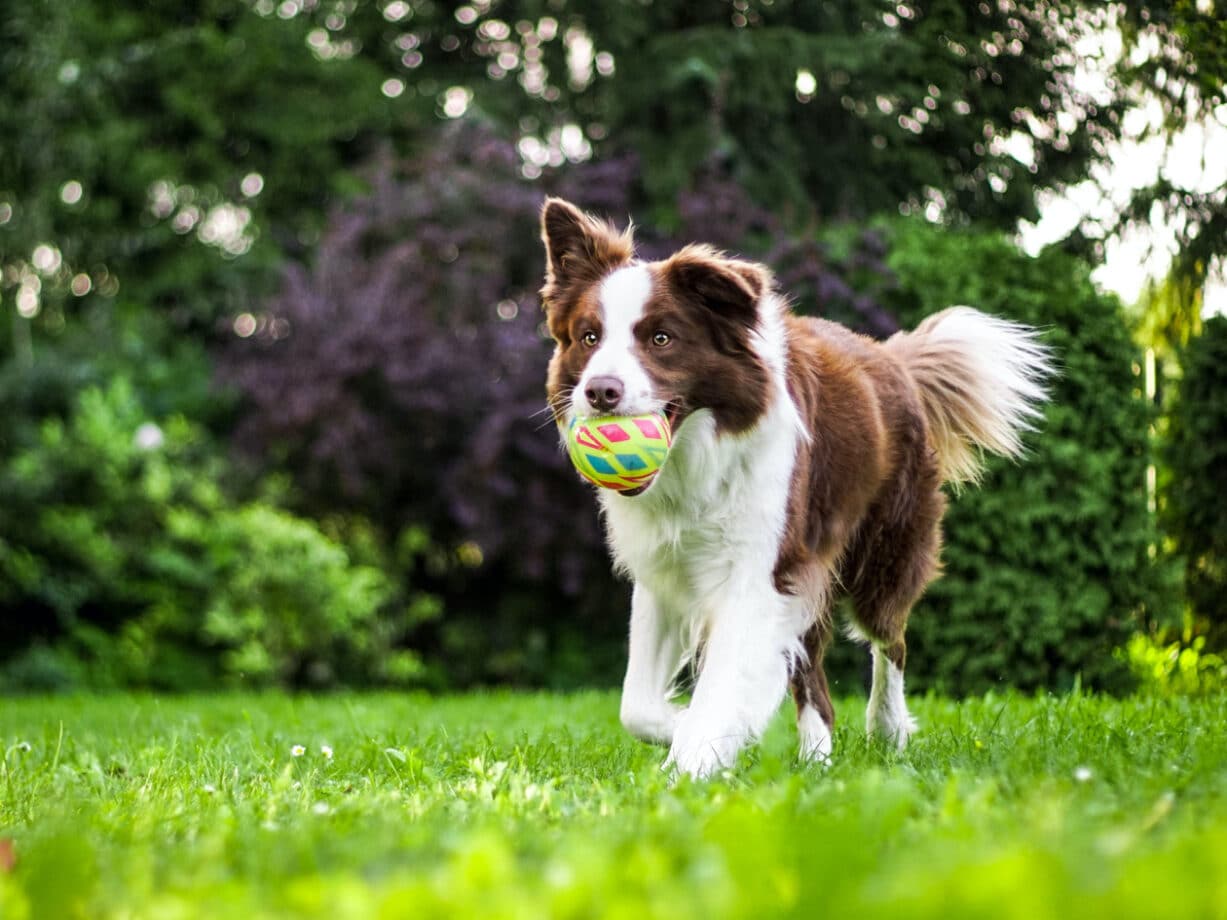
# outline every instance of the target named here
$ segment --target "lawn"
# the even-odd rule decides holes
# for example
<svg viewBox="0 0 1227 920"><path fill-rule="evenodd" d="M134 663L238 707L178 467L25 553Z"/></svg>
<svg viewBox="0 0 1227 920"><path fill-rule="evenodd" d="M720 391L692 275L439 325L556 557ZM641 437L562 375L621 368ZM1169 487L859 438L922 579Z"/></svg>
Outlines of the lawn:
<svg viewBox="0 0 1227 920"><path fill-rule="evenodd" d="M862 738L863 700L840 700L835 764L826 769L796 765L789 714L782 710L763 745L718 781L672 785L656 768L663 752L627 738L617 723L614 694L472 695L437 699L414 695L131 697L5 700L0 706L0 917L328 917L761 917L766 916L1227 917L1227 696L1200 700L992 697L956 702L934 697L913 702L923 731L900 756Z"/></svg>

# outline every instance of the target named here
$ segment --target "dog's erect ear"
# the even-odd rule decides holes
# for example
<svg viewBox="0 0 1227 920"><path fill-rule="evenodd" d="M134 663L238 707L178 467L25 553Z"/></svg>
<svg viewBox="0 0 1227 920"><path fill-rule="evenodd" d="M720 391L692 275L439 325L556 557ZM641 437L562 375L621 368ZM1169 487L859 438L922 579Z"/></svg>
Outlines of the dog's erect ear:
<svg viewBox="0 0 1227 920"><path fill-rule="evenodd" d="M707 246L688 246L679 251L665 263L664 270L670 284L675 292L704 306L719 320L747 328L754 327L758 317L758 303L771 286L771 274L765 267L752 263L728 258Z"/></svg>
<svg viewBox="0 0 1227 920"><path fill-rule="evenodd" d="M560 290L579 282L590 282L633 259L632 229L620 233L609 224L584 213L568 202L558 198L548 198L543 206L541 218L543 239L546 247L546 284L542 291L543 302L547 305Z"/></svg>

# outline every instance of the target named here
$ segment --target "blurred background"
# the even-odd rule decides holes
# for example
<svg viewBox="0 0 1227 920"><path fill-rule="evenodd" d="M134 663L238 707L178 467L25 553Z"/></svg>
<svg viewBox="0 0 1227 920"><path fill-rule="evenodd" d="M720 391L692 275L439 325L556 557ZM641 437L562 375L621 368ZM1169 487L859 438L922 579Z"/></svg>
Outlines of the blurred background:
<svg viewBox="0 0 1227 920"><path fill-rule="evenodd" d="M913 615L910 683L956 694L1002 686L1197 689L1227 678L1220 651L1227 643L1227 320L1219 316L1227 235L1227 21L1220 3L973 0L472 0L466 4L411 0L25 0L0 11L0 686L10 691L120 688L609 686L621 678L630 589L609 574L593 499L566 462L544 408L543 377L550 350L536 296L544 263L535 220L545 194L563 195L622 224L633 215L644 256L699 239L769 263L800 309L881 337L956 302L1043 326L1064 370L1025 464L994 463L983 487L955 497L947 522L946 572ZM860 653L844 644L833 660L837 693L859 689Z"/></svg>

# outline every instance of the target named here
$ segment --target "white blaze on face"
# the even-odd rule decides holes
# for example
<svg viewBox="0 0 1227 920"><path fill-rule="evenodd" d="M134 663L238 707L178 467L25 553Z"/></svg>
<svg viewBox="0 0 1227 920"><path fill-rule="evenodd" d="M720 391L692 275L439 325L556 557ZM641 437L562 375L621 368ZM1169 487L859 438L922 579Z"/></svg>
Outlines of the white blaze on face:
<svg viewBox="0 0 1227 920"><path fill-rule="evenodd" d="M655 410L659 401L654 397L652 383L635 353L634 327L642 317L652 289L652 276L646 266L637 264L617 270L604 279L599 290L602 319L601 337L572 395L572 406L576 416L585 417L606 413L591 406L585 395L589 382L596 377L615 377L622 383L624 391L622 401L607 414L628 415L644 413Z"/></svg>

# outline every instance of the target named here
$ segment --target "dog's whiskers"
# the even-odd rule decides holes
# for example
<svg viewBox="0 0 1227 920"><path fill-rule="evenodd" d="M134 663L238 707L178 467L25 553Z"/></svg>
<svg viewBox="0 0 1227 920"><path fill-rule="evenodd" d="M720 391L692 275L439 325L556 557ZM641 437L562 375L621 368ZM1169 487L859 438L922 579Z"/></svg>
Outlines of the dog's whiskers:
<svg viewBox="0 0 1227 920"><path fill-rule="evenodd" d="M534 431L541 431L556 423L558 415L562 414L560 408L566 405L575 389L574 385L561 388L547 400L546 405L529 415L528 419L535 419L545 415L544 421L534 427Z"/></svg>

